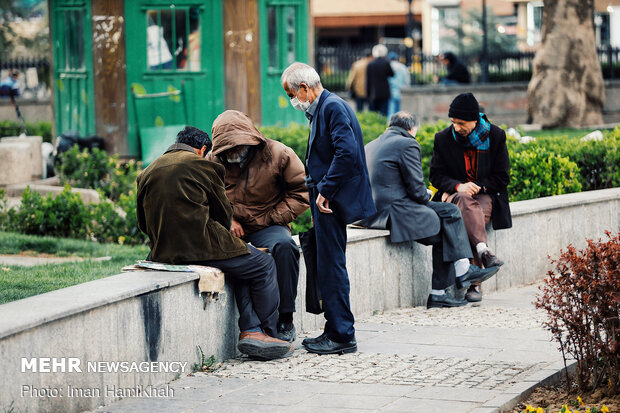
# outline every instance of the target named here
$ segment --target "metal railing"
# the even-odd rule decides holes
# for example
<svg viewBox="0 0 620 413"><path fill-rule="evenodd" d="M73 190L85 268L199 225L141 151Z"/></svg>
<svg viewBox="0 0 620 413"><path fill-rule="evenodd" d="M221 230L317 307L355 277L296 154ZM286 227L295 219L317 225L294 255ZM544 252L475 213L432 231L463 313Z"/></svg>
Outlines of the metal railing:
<svg viewBox="0 0 620 413"><path fill-rule="evenodd" d="M20 93L22 98L45 98L49 97L51 93L49 84L50 80L50 64L48 58L17 58L6 60L0 60L0 70L16 70L20 73L19 80L21 86Z"/></svg>
<svg viewBox="0 0 620 413"><path fill-rule="evenodd" d="M372 45L352 47L329 47L319 46L316 50L317 69L325 86L330 90L339 91L344 91L351 64L365 55L366 51L371 49ZM532 74L534 52L516 52L503 53L490 53L488 57L489 74L488 79L489 83L520 81L530 81ZM447 73L444 65L434 56L421 53L413 53L410 69L412 78L412 84L432 84ZM620 78L620 48L608 47L602 47L597 49L598 56L604 79ZM473 83L480 80L481 66L477 56L464 56L461 60L465 63L470 72ZM389 44L388 49L397 51L404 61L405 51Z"/></svg>

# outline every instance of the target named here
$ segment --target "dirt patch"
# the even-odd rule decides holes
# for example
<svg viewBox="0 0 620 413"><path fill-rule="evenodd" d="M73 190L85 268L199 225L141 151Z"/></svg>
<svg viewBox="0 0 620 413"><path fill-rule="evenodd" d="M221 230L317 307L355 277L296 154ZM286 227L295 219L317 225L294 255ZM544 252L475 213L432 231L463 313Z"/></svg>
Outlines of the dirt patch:
<svg viewBox="0 0 620 413"><path fill-rule="evenodd" d="M54 254L52 254L44 253L32 250L24 250L26 251L22 251L14 255L31 257L48 258L80 258L76 256L68 256L64 255L58 256Z"/></svg>
<svg viewBox="0 0 620 413"><path fill-rule="evenodd" d="M603 405L607 407L610 413L616 413L620 412L620 394L613 396L607 395L604 390L600 389L591 392L581 393L576 389L567 392L566 385L562 383L554 386L545 386L537 388L526 400L518 405L514 412L521 412L525 410L528 405L535 408L542 407L546 412L553 413L561 411L563 405L566 405L573 412L577 410L582 413L589 409L595 408L600 412ZM579 404L578 397L580 397L583 404Z"/></svg>

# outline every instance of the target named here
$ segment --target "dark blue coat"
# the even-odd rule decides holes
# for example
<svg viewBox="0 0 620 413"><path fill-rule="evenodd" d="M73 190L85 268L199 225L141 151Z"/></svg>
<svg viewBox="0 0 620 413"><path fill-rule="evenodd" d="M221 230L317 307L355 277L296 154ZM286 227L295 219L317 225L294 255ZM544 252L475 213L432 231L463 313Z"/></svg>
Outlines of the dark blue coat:
<svg viewBox="0 0 620 413"><path fill-rule="evenodd" d="M318 105L314 115L308 146L307 162L308 172L313 182L317 184L318 192L330 201L330 208L347 224L374 214L376 210L372 197L372 193L366 163L362 133L359 123L354 112L346 102L336 95L326 90L320 95Z"/></svg>

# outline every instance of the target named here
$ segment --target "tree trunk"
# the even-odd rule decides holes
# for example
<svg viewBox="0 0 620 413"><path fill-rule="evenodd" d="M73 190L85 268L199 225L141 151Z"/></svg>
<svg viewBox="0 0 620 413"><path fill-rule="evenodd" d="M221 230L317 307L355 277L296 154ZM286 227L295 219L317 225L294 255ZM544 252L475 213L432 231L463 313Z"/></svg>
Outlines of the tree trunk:
<svg viewBox="0 0 620 413"><path fill-rule="evenodd" d="M535 56L533 64L533 75L528 87L528 117L531 123L540 124L543 128L576 127L587 125L602 124L602 109L604 102L604 82L596 48L593 20L594 0L545 0L543 11L543 41Z"/></svg>

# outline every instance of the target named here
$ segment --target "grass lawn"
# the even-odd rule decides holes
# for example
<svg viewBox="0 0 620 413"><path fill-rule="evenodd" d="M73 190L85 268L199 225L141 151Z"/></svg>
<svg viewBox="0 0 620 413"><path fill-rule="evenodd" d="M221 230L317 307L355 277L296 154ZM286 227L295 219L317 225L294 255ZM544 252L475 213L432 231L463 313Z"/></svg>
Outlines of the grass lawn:
<svg viewBox="0 0 620 413"><path fill-rule="evenodd" d="M147 246L129 246L114 244L102 244L81 240L34 236L4 232L0 232L0 254L17 254L24 251L31 251L58 256L76 256L88 258L110 256L112 260L104 261L86 261L57 264L51 264L29 267L0 265L0 304L24 298L119 273L122 267L132 264L136 260L145 258L149 250Z"/></svg>
<svg viewBox="0 0 620 413"><path fill-rule="evenodd" d="M579 138L584 136L592 132L597 129L550 129L548 130L537 130L533 131L521 132L521 136L546 137L551 137L566 136L569 138ZM606 133L612 129L601 129L601 132Z"/></svg>

